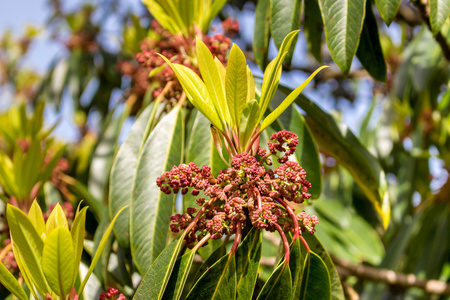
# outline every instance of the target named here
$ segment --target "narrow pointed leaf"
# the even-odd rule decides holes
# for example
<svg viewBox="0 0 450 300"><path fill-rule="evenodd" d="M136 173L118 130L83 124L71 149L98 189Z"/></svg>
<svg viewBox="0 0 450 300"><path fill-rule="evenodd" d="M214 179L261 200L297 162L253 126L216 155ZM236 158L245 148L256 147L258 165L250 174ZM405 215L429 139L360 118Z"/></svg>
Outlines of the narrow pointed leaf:
<svg viewBox="0 0 450 300"><path fill-rule="evenodd" d="M391 24L395 17L397 13L401 3L401 0L375 0L376 5L381 16L384 21L388 26Z"/></svg>
<svg viewBox="0 0 450 300"><path fill-rule="evenodd" d="M56 205L49 216L47 220L46 225L47 237L51 232L51 231L59 227L64 227L68 229L68 223L63 210L60 204L58 202Z"/></svg>
<svg viewBox="0 0 450 300"><path fill-rule="evenodd" d="M291 274L289 266L282 262L274 271L264 285L261 291L258 296L257 300L265 300L280 299L278 300L286 299L290 299L291 294L292 290L292 283Z"/></svg>
<svg viewBox="0 0 450 300"><path fill-rule="evenodd" d="M247 101L248 86L247 85L247 67L245 55L242 52L237 45L233 44L230 52L226 72L226 99L231 117L232 123L231 122L233 128L239 128L241 115Z"/></svg>
<svg viewBox="0 0 450 300"><path fill-rule="evenodd" d="M319 5L317 0L312 0L310 1L305 1L305 7L303 29L308 48L310 52L319 63L321 63L322 59L321 51L322 47L323 37L323 31L324 31L322 18Z"/></svg>
<svg viewBox="0 0 450 300"><path fill-rule="evenodd" d="M13 243L14 246L19 250L23 263L28 271L30 276L38 291L42 296L49 288L46 279L45 279L41 264L43 247L44 247L44 243L29 219L21 210L9 204L7 206L7 219Z"/></svg>
<svg viewBox="0 0 450 300"><path fill-rule="evenodd" d="M261 256L262 234L261 230L257 230L253 227L239 246L236 252L236 263L237 285L237 299L243 300L252 299L258 274L259 264Z"/></svg>
<svg viewBox="0 0 450 300"><path fill-rule="evenodd" d="M42 236L43 233L47 233L45 222L42 212L42 211L39 205L36 200L34 200L28 214L28 217L35 228L39 236Z"/></svg>
<svg viewBox="0 0 450 300"><path fill-rule="evenodd" d="M301 286L302 278L302 269L303 263L300 242L298 238L291 246L290 258L289 265L290 270L292 279L292 288L291 295L290 299L300 299Z"/></svg>
<svg viewBox="0 0 450 300"><path fill-rule="evenodd" d="M85 228L86 214L88 207L84 207L83 209L76 214L71 230L71 234L74 251L74 270L75 270L73 278L73 284L74 284L79 271L79 267L81 260L83 249L85 234Z"/></svg>
<svg viewBox="0 0 450 300"><path fill-rule="evenodd" d="M314 78L316 74L322 70L322 69L327 68L327 66L324 66L320 67L312 74L298 87L288 95L284 101L272 112L263 120L260 131L261 132L263 131L279 117L295 100L312 79Z"/></svg>
<svg viewBox="0 0 450 300"><path fill-rule="evenodd" d="M183 290L193 262L196 251L190 251L179 258L178 258L175 264L173 269L165 291L163 298L168 300L170 299L177 300L181 298Z"/></svg>
<svg viewBox="0 0 450 300"><path fill-rule="evenodd" d="M319 240L316 235L305 234L304 237L308 244L311 250L320 257L325 264L328 270L330 276L331 286L331 300L344 300L345 298L340 278L338 273L328 253Z"/></svg>
<svg viewBox="0 0 450 300"><path fill-rule="evenodd" d="M291 32L300 28L301 12L302 0L272 0L271 11L271 30L275 45L280 49L284 38L286 36ZM293 52L297 38L293 39L294 46L289 51L286 57L287 64L290 65L291 59L292 61Z"/></svg>
<svg viewBox="0 0 450 300"><path fill-rule="evenodd" d="M295 153L295 157L297 161L307 173L307 180L311 182L312 187L307 191L312 195L312 199L316 199L320 197L322 186L322 169L316 144L316 142L311 133L302 114L295 107L291 111L291 118L289 126L289 130L297 135L299 144L298 145Z"/></svg>
<svg viewBox="0 0 450 300"><path fill-rule="evenodd" d="M327 299L331 299L331 285L330 278L327 267L323 261L318 255L311 251L310 256L310 264L309 268L308 281L306 287L306 300Z"/></svg>
<svg viewBox="0 0 450 300"><path fill-rule="evenodd" d="M68 295L73 285L74 263L74 251L71 234L67 228L63 227L58 227L49 234L45 242L43 251L42 262L43 271L51 289L60 297L63 299Z"/></svg>
<svg viewBox="0 0 450 300"><path fill-rule="evenodd" d="M363 66L373 78L379 81L384 82L386 81L386 75L387 71L386 64L383 53L378 32L378 28L376 20L370 5L366 5L366 14L363 27L361 34L360 41L356 55Z"/></svg>
<svg viewBox="0 0 450 300"><path fill-rule="evenodd" d="M218 70L221 80L222 83L225 88L226 80L226 69L220 60L216 57L214 57L214 60L216 67Z"/></svg>
<svg viewBox="0 0 450 300"><path fill-rule="evenodd" d="M124 206L131 204L132 189L136 174L137 162L140 151L149 133L151 124L154 118L156 112L156 108L153 104L146 108L135 122L131 129L127 137L121 146L115 160L111 171L110 184L110 200L109 204L110 214L111 218ZM114 231L117 241L125 248L129 248L130 242L129 229L129 209L126 209L119 217L114 227Z"/></svg>
<svg viewBox="0 0 450 300"><path fill-rule="evenodd" d="M268 63L268 51L270 39L270 4L271 0L259 0L256 5L255 14L255 25L253 43L253 51L255 59L261 69L264 71Z"/></svg>
<svg viewBox="0 0 450 300"><path fill-rule="evenodd" d="M259 106L256 99L248 102L245 107L241 115L239 134L239 140L241 144L241 150L245 150L250 139L254 131L259 123L259 117L260 113Z"/></svg>
<svg viewBox="0 0 450 300"><path fill-rule="evenodd" d="M178 238L171 242L168 247L164 249L151 266L150 268L143 278L133 298L135 300L143 299L141 300L151 299L160 300L163 296L179 253L184 240L184 234Z"/></svg>
<svg viewBox="0 0 450 300"><path fill-rule="evenodd" d="M130 210L130 233L131 251L137 267L141 275L145 273L159 254L167 246L170 220L171 215L176 196L172 194L168 195L162 193L156 183L156 179L175 165L180 165L183 153L184 125L181 108L177 106L159 122L150 135L143 148L137 163L137 171L133 187L133 193Z"/></svg>
<svg viewBox="0 0 450 300"><path fill-rule="evenodd" d="M203 274L189 293L186 300L208 299L215 300L231 300L236 299L236 267L235 256L228 254L215 263L214 265Z"/></svg>
<svg viewBox="0 0 450 300"><path fill-rule="evenodd" d="M0 283L15 296L19 299L22 300L26 300L29 298L28 297L21 285L19 284L17 280L11 273L3 264L4 263L0 263Z"/></svg>
<svg viewBox="0 0 450 300"><path fill-rule="evenodd" d="M247 85L248 89L247 94L247 98L246 102L248 102L255 99L255 85L253 76L251 71L249 67L247 65Z"/></svg>
<svg viewBox="0 0 450 300"><path fill-rule="evenodd" d="M446 0L431 0L429 1L430 9L430 24L432 29L433 35L437 35L440 31L445 22L448 18L450 14L450 1Z"/></svg>
<svg viewBox="0 0 450 300"><path fill-rule="evenodd" d="M13 242L13 250L14 256L20 271L22 275L27 286L33 288L30 288L30 292L36 299L40 298L36 292L35 286L30 277L30 273L28 269L24 263L23 263L20 252Z"/></svg>
<svg viewBox="0 0 450 300"><path fill-rule="evenodd" d="M113 219L108 227L105 231L103 237L100 242L96 252L91 262L91 264L80 286L78 291L78 295L82 294L83 291L90 276L94 270L95 267L102 254L104 248L105 248L114 225L118 217L127 207L124 207L119 211Z"/></svg>
<svg viewBox="0 0 450 300"><path fill-rule="evenodd" d="M359 37L361 33L365 12L366 0L319 0L319 4L321 9L322 17L324 21L326 41L332 57L334 61L345 75L347 75L350 69L351 64L359 43Z"/></svg>

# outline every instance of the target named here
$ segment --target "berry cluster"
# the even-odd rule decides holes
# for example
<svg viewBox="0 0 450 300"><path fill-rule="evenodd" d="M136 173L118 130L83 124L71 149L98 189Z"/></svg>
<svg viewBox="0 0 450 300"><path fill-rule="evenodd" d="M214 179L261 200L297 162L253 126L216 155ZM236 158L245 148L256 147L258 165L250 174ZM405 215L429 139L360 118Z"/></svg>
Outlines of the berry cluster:
<svg viewBox="0 0 450 300"><path fill-rule="evenodd" d="M106 293L104 292L102 292L99 298L99 300L111 300L115 299L120 300L124 300L126 299L124 295L122 294L118 295L118 298L113 297L115 296L120 292L116 289L112 288L108 288Z"/></svg>
<svg viewBox="0 0 450 300"><path fill-rule="evenodd" d="M167 194L180 192L185 195L191 188L191 194L196 196L203 192L203 196L197 199L197 204L202 207L198 212L196 208L188 208L186 213L172 216L170 228L174 232L187 229L185 238L190 248L208 235L213 239L218 239L225 235L232 235L246 226L251 226L270 231L281 230L285 233L293 231L296 226L299 234L307 231L312 235L319 219L315 216L310 216L304 211L296 215L286 202L301 203L311 196L306 190L312 186L306 179L306 172L297 162L287 160L287 156L294 154L298 140L296 135L287 131L272 134L271 139L279 143L269 143L270 154L279 157L279 152L284 153L280 160L282 164L273 170L264 168L263 163L272 164L266 150L261 148L258 152L262 158L260 161L246 152L240 153L234 156L231 161L231 167L221 172L217 177L212 176L209 166L199 167L192 163L175 166L169 171L158 177L157 184L163 192Z"/></svg>

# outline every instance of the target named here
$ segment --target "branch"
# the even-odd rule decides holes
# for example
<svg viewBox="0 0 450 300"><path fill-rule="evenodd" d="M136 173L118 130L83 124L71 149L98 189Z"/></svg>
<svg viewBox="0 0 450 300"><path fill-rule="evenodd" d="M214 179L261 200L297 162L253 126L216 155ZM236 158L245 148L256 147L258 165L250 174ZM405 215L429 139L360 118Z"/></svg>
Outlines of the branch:
<svg viewBox="0 0 450 300"><path fill-rule="evenodd" d="M331 257L336 266L340 274L352 275L369 280L383 282L392 285L402 286L407 288L414 287L419 288L428 293L446 295L450 295L450 285L438 280L425 280L417 278L414 274L406 274L395 272L391 270L372 267L364 265L356 265L333 256Z"/></svg>

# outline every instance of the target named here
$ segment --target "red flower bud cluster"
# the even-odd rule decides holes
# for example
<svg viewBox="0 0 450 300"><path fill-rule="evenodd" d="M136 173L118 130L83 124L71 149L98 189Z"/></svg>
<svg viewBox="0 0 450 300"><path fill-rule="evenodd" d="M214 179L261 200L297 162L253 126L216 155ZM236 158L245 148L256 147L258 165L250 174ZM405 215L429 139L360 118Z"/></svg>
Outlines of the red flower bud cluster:
<svg viewBox="0 0 450 300"><path fill-rule="evenodd" d="M312 186L306 179L306 172L298 163L287 160L287 156L293 154L298 143L298 139L296 135L285 130L274 134L271 138L279 143L269 143L270 152L275 155L279 152L283 153L283 164L273 170L264 168L263 162L268 161L267 150L261 149L257 153L262 157L261 162L246 152L235 155L231 161L231 167L226 170L221 171L217 177L213 176L209 167L204 165L201 169L192 163L175 166L169 171L157 178L157 184L163 192L167 194L180 192L185 195L191 188L191 195L198 196L201 190L208 200L203 197L198 198L197 204L202 207L198 213L196 208L189 208L185 214L177 214L171 217L171 231L176 232L190 228L185 238L190 248L208 234L214 239L218 239L225 235L231 235L235 233L238 226L244 227L250 224L254 227L274 231L280 226L284 232L290 232L294 226L293 221L285 205L287 201L301 203L311 196L306 190ZM301 232L314 233L314 227L318 222L318 218L302 212L295 217L299 222L299 228Z"/></svg>
<svg viewBox="0 0 450 300"><path fill-rule="evenodd" d="M228 36L233 37L238 34L240 30L240 26L238 21L230 17L229 17L221 23L223 29L225 34Z"/></svg>
<svg viewBox="0 0 450 300"><path fill-rule="evenodd" d="M120 300L124 300L126 299L124 295L122 294L118 295L118 298L113 297L115 296L120 292L116 289L112 288L108 288L106 293L104 292L102 292L99 298L99 300L111 300L115 299Z"/></svg>

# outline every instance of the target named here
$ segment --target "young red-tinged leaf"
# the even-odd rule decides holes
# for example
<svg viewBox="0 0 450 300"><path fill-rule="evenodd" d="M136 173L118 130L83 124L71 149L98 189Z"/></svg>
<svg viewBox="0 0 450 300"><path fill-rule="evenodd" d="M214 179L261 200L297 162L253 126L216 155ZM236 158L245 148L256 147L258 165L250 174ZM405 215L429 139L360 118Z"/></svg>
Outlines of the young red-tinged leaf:
<svg viewBox="0 0 450 300"><path fill-rule="evenodd" d="M227 254L218 261L210 268L206 270L188 294L186 300L208 299L215 300L232 300L236 299L236 264L234 255Z"/></svg>
<svg viewBox="0 0 450 300"><path fill-rule="evenodd" d="M0 283L9 291L20 300L26 300L29 298L28 297L21 285L19 284L17 280L11 273L3 264L4 263L0 263Z"/></svg>
<svg viewBox="0 0 450 300"><path fill-rule="evenodd" d="M47 232L44 218L40 207L36 200L34 200L30 208L28 215L28 217L35 228L38 234L38 235L42 237L42 234L46 234Z"/></svg>
<svg viewBox="0 0 450 300"><path fill-rule="evenodd" d="M73 285L77 277L83 249L85 234L85 228L86 214L88 207L84 207L82 210L77 213L73 222L71 233L72 241L74 249L74 270L75 270L73 278Z"/></svg>
<svg viewBox="0 0 450 300"><path fill-rule="evenodd" d="M286 300L291 299L292 287L292 282L290 269L288 265L282 262L274 271L264 285L261 291L258 296L257 300L273 300L271 299Z"/></svg>
<svg viewBox="0 0 450 300"><path fill-rule="evenodd" d="M67 228L63 227L57 227L47 237L43 248L42 265L44 273L49 285L53 292L63 299L68 295L73 285L73 274L75 273L74 256L74 251L71 234Z"/></svg>
<svg viewBox="0 0 450 300"><path fill-rule="evenodd" d="M247 81L247 67L245 55L242 52L237 45L233 44L230 53L226 71L226 99L231 117L231 124L233 128L238 129L240 125L240 118L247 101L248 88Z"/></svg>
<svg viewBox="0 0 450 300"><path fill-rule="evenodd" d="M258 274L259 264L261 256L262 235L262 231L252 228L251 230L240 244L236 252L236 263L237 285L237 299L242 300L252 299Z"/></svg>
<svg viewBox="0 0 450 300"><path fill-rule="evenodd" d="M13 243L14 246L19 250L22 261L26 268L31 281L35 284L38 291L42 296L50 289L44 275L41 264L44 243L29 219L21 210L9 204L7 206L7 219Z"/></svg>
<svg viewBox="0 0 450 300"><path fill-rule="evenodd" d="M68 223L63 210L59 203L56 204L56 205L49 216L46 223L47 235L48 236L51 232L53 230L59 227L64 227L68 229Z"/></svg>

